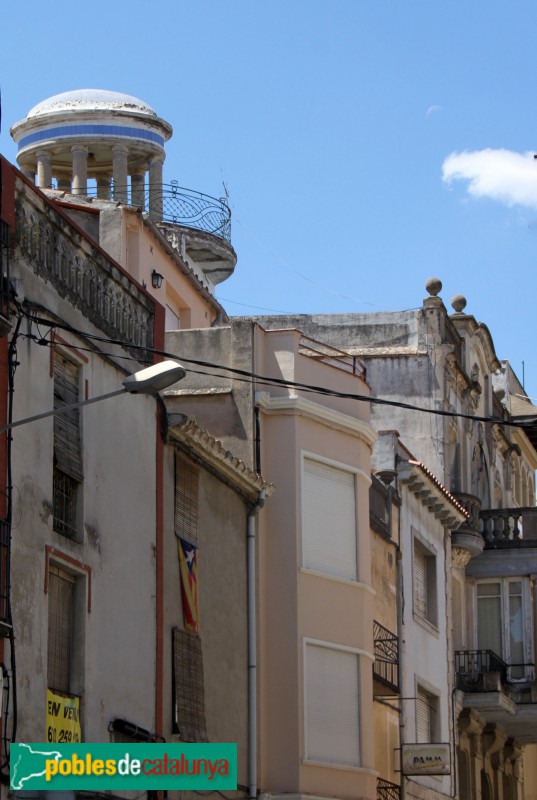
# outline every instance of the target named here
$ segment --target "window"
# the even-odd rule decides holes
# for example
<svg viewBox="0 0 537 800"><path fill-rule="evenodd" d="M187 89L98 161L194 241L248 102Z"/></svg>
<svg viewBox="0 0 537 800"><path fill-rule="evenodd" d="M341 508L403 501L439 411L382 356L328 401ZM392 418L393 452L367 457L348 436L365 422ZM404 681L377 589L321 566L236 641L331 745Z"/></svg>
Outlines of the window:
<svg viewBox="0 0 537 800"><path fill-rule="evenodd" d="M439 737L438 710L438 697L427 691L422 687L418 685L416 695L416 743L426 743L438 741Z"/></svg>
<svg viewBox="0 0 537 800"><path fill-rule="evenodd" d="M79 410L75 409L54 416L54 455L53 478L53 525L55 531L70 538L76 538L78 529L78 495L83 476L82 467L82 454L79 415ZM54 355L54 409L77 402L79 398L80 371L78 366L64 358L57 350Z"/></svg>
<svg viewBox="0 0 537 800"><path fill-rule="evenodd" d="M528 651L528 643L525 636L526 608L525 595L527 591L526 581L518 579L506 579L477 583L477 631L478 649L490 650L503 659L510 667L510 680L522 680L526 678L526 664L531 661Z"/></svg>
<svg viewBox="0 0 537 800"><path fill-rule="evenodd" d="M183 741L192 742L207 742L204 700L204 686L201 641L197 634L174 628L172 632L173 668L173 731L178 733Z"/></svg>
<svg viewBox="0 0 537 800"><path fill-rule="evenodd" d="M305 729L306 733L305 748L305 758L313 761L344 764L351 766L360 766L360 720L359 689L360 683L359 660L358 654L320 645L307 644L305 654Z"/></svg>
<svg viewBox="0 0 537 800"><path fill-rule="evenodd" d="M48 638L47 661L47 682L49 688L65 693L69 693L71 686L71 668L73 653L73 635L74 601L75 581L74 577L56 567L50 566L48 580Z"/></svg>
<svg viewBox="0 0 537 800"><path fill-rule="evenodd" d="M415 536L414 540L413 585L414 614L421 618L436 626L437 622L437 601L436 556L420 541Z"/></svg>
<svg viewBox="0 0 537 800"><path fill-rule="evenodd" d="M355 477L354 473L305 457L303 466L302 517L302 532L303 564L305 568L350 580L357 581L357 549Z"/></svg>

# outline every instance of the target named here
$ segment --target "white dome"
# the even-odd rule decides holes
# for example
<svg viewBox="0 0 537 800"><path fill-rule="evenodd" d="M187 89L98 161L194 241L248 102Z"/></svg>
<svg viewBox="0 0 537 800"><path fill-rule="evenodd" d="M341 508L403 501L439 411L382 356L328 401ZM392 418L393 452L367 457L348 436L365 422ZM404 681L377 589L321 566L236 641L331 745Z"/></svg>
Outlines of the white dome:
<svg viewBox="0 0 537 800"><path fill-rule="evenodd" d="M39 103L30 110L26 118L29 119L53 113L68 111L128 111L153 117L157 117L156 111L139 99L126 94L112 91L96 89L83 89L61 93L51 97Z"/></svg>

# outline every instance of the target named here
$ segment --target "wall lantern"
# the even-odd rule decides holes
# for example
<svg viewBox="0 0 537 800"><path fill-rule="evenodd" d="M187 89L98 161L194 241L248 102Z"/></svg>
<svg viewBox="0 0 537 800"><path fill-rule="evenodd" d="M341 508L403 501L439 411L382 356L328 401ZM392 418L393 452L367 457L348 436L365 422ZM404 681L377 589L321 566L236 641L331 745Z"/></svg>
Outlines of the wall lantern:
<svg viewBox="0 0 537 800"><path fill-rule="evenodd" d="M162 287L163 275L159 273L155 270L153 270L151 274L151 280L153 288L157 289Z"/></svg>

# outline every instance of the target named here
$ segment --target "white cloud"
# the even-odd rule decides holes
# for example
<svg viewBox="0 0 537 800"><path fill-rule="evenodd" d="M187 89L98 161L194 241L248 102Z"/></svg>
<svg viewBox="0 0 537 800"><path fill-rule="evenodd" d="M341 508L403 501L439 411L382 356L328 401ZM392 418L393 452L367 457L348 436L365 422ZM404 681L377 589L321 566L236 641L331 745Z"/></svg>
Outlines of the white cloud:
<svg viewBox="0 0 537 800"><path fill-rule="evenodd" d="M433 105L429 106L426 112L426 116L428 117L435 113L436 112L443 111L444 107L440 105Z"/></svg>
<svg viewBox="0 0 537 800"><path fill-rule="evenodd" d="M444 160L442 171L443 180L449 185L458 180L468 181L467 191L469 195L478 198L486 197L503 203L509 206L520 205L537 209L537 161L534 160L532 152L520 153L503 149L489 149L453 153Z"/></svg>

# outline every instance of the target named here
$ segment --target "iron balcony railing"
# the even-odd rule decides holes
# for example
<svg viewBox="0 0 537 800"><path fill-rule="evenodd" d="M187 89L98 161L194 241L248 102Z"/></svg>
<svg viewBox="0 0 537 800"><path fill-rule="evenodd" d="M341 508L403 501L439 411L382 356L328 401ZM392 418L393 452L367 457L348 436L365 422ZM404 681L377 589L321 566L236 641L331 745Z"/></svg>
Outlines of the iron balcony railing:
<svg viewBox="0 0 537 800"><path fill-rule="evenodd" d="M503 659L490 649L455 651L455 669L458 687L464 691L483 691L487 689L484 680L485 673L499 673L501 684L505 685L508 680L508 665Z"/></svg>
<svg viewBox="0 0 537 800"><path fill-rule="evenodd" d="M400 786L392 783L381 778L377 778L377 800L400 800L401 794Z"/></svg>
<svg viewBox="0 0 537 800"><path fill-rule="evenodd" d="M325 364L348 373L363 380L366 380L366 369L364 364L358 357L350 355L344 351L325 343L320 342L309 337L301 335L299 343L299 353L310 358L318 360Z"/></svg>
<svg viewBox="0 0 537 800"><path fill-rule="evenodd" d="M118 200L138 207L147 212L154 221L178 225L210 233L230 242L231 238L231 211L225 199L218 199L206 194L179 186L176 180L169 184L155 185L139 187L135 185L115 186L111 183L110 190L105 193L95 187L88 186L85 196Z"/></svg>
<svg viewBox="0 0 537 800"><path fill-rule="evenodd" d="M376 621L374 621L374 652L373 675L374 679L395 694L399 693L399 656L398 639L396 635Z"/></svg>

